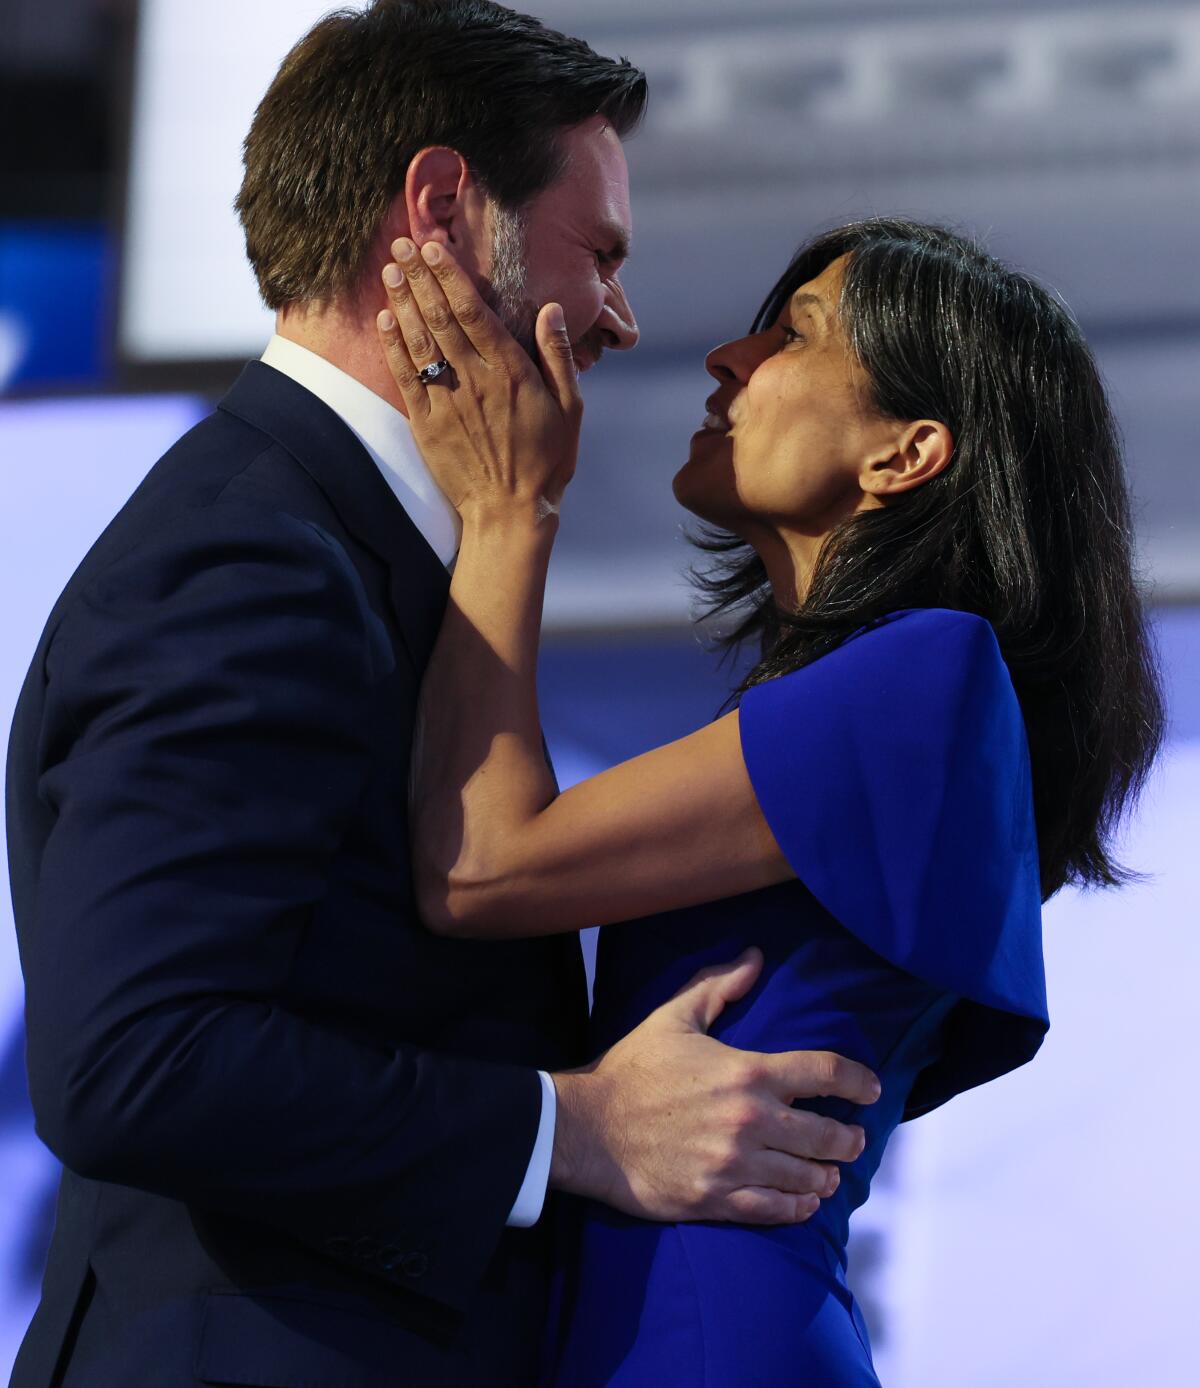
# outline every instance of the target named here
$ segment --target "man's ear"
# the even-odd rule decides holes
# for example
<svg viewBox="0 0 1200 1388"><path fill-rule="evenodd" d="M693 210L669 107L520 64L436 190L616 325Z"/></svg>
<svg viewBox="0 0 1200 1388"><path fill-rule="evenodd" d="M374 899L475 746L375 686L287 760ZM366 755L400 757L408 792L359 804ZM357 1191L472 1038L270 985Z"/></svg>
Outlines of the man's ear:
<svg viewBox="0 0 1200 1388"><path fill-rule="evenodd" d="M406 234L419 246L433 240L451 248L460 264L470 265L481 258L480 253L486 244L486 200L473 177L467 161L458 151L441 145L420 150L409 163L403 197L407 229L396 234Z"/></svg>
<svg viewBox="0 0 1200 1388"><path fill-rule="evenodd" d="M860 479L863 490L885 502L888 496L904 493L931 480L942 472L952 460L955 446L954 439L948 427L939 421L922 420L906 425L887 451L880 451L864 463Z"/></svg>

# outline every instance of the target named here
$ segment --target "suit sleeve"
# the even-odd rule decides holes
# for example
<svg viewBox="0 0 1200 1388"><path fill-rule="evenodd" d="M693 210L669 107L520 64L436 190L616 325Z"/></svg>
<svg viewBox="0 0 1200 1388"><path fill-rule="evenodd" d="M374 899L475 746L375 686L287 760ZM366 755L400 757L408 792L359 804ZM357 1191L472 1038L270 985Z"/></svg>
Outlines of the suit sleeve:
<svg viewBox="0 0 1200 1388"><path fill-rule="evenodd" d="M468 1299L495 1247L526 1170L539 1122L540 1084L535 1070L452 1058L403 1044L391 1045L298 1015L281 1002L315 902L326 893L330 863L365 785L373 757L372 690L393 661L390 643L345 552L318 528L295 518L219 503L187 513L108 567L69 607L49 649L46 714L39 753L39 794L56 816L41 866L26 972L30 1087L40 1134L66 1165L88 1177L131 1185L269 1224L339 1261L456 1306Z"/></svg>

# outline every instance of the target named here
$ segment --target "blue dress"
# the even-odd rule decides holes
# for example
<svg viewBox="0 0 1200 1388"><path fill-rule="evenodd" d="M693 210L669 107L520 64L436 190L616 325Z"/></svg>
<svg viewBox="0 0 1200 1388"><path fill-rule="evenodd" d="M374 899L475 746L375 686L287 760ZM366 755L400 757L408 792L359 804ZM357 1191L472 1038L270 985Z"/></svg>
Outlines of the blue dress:
<svg viewBox="0 0 1200 1388"><path fill-rule="evenodd" d="M598 1204L577 1201L568 1219L544 1380L556 1388L859 1388L876 1384L866 1327L845 1280L848 1217L863 1201L895 1126L1031 1059L1048 1028L1041 944L1039 870L1027 745L1019 706L990 624L955 610L899 611L805 668L748 690L740 706L742 750L758 801L797 878L773 888L603 929L598 954L592 1041L596 1051L615 1042L705 965L731 959L750 943L762 947L766 968L750 994L724 1011L711 1033L732 1046L765 1051L827 1048L862 1062L879 1074L884 1092L877 1104L857 1109L843 1101L806 1102L804 1106L865 1127L867 1147L809 1223L771 1228L709 1223L655 1224L626 1217Z"/></svg>

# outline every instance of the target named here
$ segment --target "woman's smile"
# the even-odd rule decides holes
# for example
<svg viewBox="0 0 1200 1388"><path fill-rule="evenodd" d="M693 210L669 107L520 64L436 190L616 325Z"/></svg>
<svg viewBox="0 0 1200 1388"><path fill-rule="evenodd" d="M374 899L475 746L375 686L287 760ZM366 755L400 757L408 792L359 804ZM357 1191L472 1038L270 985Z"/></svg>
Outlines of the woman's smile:
<svg viewBox="0 0 1200 1388"><path fill-rule="evenodd" d="M697 438L709 435L728 436L733 427L726 410L720 402L720 392L708 396L705 402L706 413L701 426L693 437Z"/></svg>
<svg viewBox="0 0 1200 1388"><path fill-rule="evenodd" d="M706 414L701 427L696 433L718 433L722 435L728 434L732 427L727 417L718 408L714 400L710 398L706 403Z"/></svg>

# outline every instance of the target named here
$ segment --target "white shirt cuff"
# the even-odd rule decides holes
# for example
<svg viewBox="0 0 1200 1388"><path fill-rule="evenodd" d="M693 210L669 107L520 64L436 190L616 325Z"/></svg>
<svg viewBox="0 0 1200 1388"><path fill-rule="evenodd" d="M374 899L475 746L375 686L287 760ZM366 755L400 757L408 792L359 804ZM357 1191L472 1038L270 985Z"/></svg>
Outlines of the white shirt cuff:
<svg viewBox="0 0 1200 1388"><path fill-rule="evenodd" d="M543 1093L538 1131L524 1180L506 1222L508 1227L530 1227L536 1223L543 1209L550 1171L556 1120L556 1091L548 1072L538 1071Z"/></svg>

